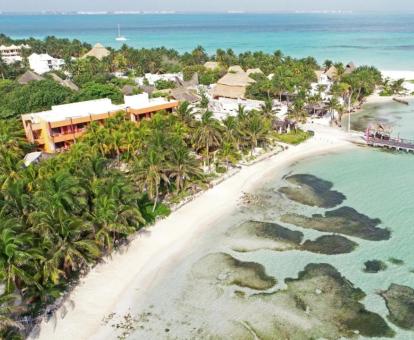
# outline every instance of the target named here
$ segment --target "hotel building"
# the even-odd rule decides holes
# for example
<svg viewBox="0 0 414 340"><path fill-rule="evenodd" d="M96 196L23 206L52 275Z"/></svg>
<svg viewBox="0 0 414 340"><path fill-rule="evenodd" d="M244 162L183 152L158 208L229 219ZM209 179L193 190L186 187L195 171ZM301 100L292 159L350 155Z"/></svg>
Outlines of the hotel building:
<svg viewBox="0 0 414 340"><path fill-rule="evenodd" d="M63 59L61 59L55 58L47 54L42 54L32 53L28 58L29 64L31 69L38 74L43 74L52 71L57 70L61 70L64 65L65 64Z"/></svg>
<svg viewBox="0 0 414 340"><path fill-rule="evenodd" d="M30 46L26 45L21 45L17 46L15 45L7 46L1 45L0 48L0 55L3 60L8 64L12 64L16 62L20 62L22 61L21 52L22 54L22 49L30 49Z"/></svg>
<svg viewBox="0 0 414 340"><path fill-rule="evenodd" d="M53 106L51 110L37 113L26 114L22 115L23 124L28 141L37 144L41 150L47 153L61 152L69 148L77 139L83 135L91 122L97 122L102 125L106 120L119 112L124 112L131 121L138 122L143 119L152 117L154 113L163 110L170 112L179 105L178 101L169 101L162 98L149 99L148 94L144 93L136 96L124 96L124 104L118 105L113 104L110 99L101 99L75 103Z"/></svg>

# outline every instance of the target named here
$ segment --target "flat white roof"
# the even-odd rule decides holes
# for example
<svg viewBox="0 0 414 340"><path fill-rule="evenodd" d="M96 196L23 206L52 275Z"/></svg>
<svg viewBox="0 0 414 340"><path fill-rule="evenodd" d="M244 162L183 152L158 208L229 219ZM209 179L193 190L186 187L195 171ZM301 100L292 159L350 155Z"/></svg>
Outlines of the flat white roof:
<svg viewBox="0 0 414 340"><path fill-rule="evenodd" d="M52 110L35 113L31 113L22 115L23 118L29 119L34 123L40 123L40 121L55 122L70 119L72 119L111 112L124 110L128 107L134 109L142 109L164 104L169 103L169 101L162 98L158 98L148 99L148 95L142 94L141 95L131 96L125 96L124 99L127 104L114 105L111 100L107 98L67 104L52 106Z"/></svg>

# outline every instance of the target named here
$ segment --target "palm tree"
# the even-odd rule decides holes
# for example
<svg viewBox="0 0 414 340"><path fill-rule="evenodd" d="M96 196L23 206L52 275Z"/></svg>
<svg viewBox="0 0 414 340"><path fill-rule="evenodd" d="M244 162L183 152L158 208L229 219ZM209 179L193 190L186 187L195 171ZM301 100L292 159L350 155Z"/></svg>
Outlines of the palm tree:
<svg viewBox="0 0 414 340"><path fill-rule="evenodd" d="M184 123L188 126L192 126L192 125L194 118L194 112L192 108L190 103L186 101L184 101L179 105L175 112L176 116Z"/></svg>
<svg viewBox="0 0 414 340"><path fill-rule="evenodd" d="M195 146L197 150L204 150L205 153L204 158L208 168L210 163L209 161L211 148L215 148L219 146L222 140L221 127L219 122L213 117L213 113L210 111L205 111L201 117L201 121L198 126L194 132L194 136L193 141Z"/></svg>
<svg viewBox="0 0 414 340"><path fill-rule="evenodd" d="M60 207L50 204L41 211L37 211L32 214L31 219L33 223L32 231L42 235L42 246L46 249L48 249L47 256L42 262L42 270L45 275L50 275L50 277L43 277L44 280L49 279L56 284L60 272L66 277L71 273L80 269L84 266L100 256L100 251L96 243L87 236L93 234L93 226L77 216L69 215Z"/></svg>
<svg viewBox="0 0 414 340"><path fill-rule="evenodd" d="M224 160L226 165L226 169L228 170L231 163L236 163L239 158L239 154L237 150L235 148L234 143L229 142L225 141L219 151L219 157Z"/></svg>
<svg viewBox="0 0 414 340"><path fill-rule="evenodd" d="M269 125L267 120L259 115L257 112L252 112L248 117L244 123L242 127L242 133L246 142L250 145L251 155L253 155L253 150L258 147L259 141L266 141L269 129Z"/></svg>
<svg viewBox="0 0 414 340"><path fill-rule="evenodd" d="M163 183L169 184L168 173L165 162L165 158L163 154L153 148L152 148L140 157L135 164L134 174L134 178L139 188L145 191L148 195L150 199L154 201L153 208L153 213L157 205L160 193L160 188Z"/></svg>
<svg viewBox="0 0 414 340"><path fill-rule="evenodd" d="M238 118L231 116L229 116L223 120L223 141L229 143L233 144L237 150L239 150L240 144L240 138L239 123Z"/></svg>
<svg viewBox="0 0 414 340"><path fill-rule="evenodd" d="M290 108L289 116L300 122L306 121L307 115L307 113L305 109L304 108L304 101L300 99L296 99L292 106Z"/></svg>
<svg viewBox="0 0 414 340"><path fill-rule="evenodd" d="M36 284L31 274L27 271L26 266L30 268L30 264L34 260L36 253L27 250L32 245L33 239L30 235L21 231L21 224L19 220L15 218L0 217L0 224L2 228L0 234L0 278L5 284L5 289L6 293L12 293L16 288L19 289L24 282L27 286Z"/></svg>
<svg viewBox="0 0 414 340"><path fill-rule="evenodd" d="M273 118L275 114L275 112L273 109L273 101L270 99L266 99L263 104L260 105L260 109L262 114L266 117L269 118Z"/></svg>
<svg viewBox="0 0 414 340"><path fill-rule="evenodd" d="M35 194L35 200L36 204L40 209L43 205L52 204L56 207L59 207L69 212L69 211L78 212L84 209L86 205L86 191L80 184L79 179L65 171L60 171L39 183L39 189Z"/></svg>
<svg viewBox="0 0 414 340"><path fill-rule="evenodd" d="M327 104L327 107L329 111L331 114L331 120L333 120L333 117L334 111L337 111L340 105L338 99L334 96L332 96L329 100Z"/></svg>
<svg viewBox="0 0 414 340"><path fill-rule="evenodd" d="M138 208L130 207L120 204L113 198L108 195L99 195L93 201L93 209L89 216L90 220L94 227L95 239L100 247L106 251L104 252L111 252L114 241L118 235L125 236L132 234L136 229L128 225L129 219L128 217L134 215L142 221L142 217Z"/></svg>
<svg viewBox="0 0 414 340"><path fill-rule="evenodd" d="M12 294L4 294L0 296L0 332L3 332L11 328L17 329L19 330L23 329L23 325L19 322L14 319L13 317L18 315L26 310L22 305L17 305L13 302L17 299L17 296Z"/></svg>
<svg viewBox="0 0 414 340"><path fill-rule="evenodd" d="M180 147L176 147L171 150L169 157L168 167L169 171L169 178L175 180L175 189L177 193L185 189L186 183L189 179L194 178L202 178L202 172L199 166L198 162L194 157L190 155L188 148L184 146Z"/></svg>
<svg viewBox="0 0 414 340"><path fill-rule="evenodd" d="M247 116L247 112L245 106L241 105L243 104L238 104L237 113L237 117L239 121L243 121Z"/></svg>

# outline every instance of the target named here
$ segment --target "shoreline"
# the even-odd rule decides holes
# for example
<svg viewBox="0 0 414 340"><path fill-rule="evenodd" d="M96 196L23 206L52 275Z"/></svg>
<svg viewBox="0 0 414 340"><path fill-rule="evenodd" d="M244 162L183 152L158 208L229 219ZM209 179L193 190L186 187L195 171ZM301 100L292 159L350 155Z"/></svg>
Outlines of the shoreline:
<svg viewBox="0 0 414 340"><path fill-rule="evenodd" d="M137 234L127 247L123 248L90 271L72 291L65 302L48 322L44 321L40 324L40 330L32 332L28 339L83 339L98 338L96 334L101 334L100 339L110 332L102 323L102 319L116 308L127 309L129 302L128 293L132 288L131 283L143 290L151 286L153 278L168 268L168 264L180 255L181 251L219 219L237 208L238 202L243 193L259 186L276 172L280 172L280 176L284 175L284 170L294 163L310 157L334 151L344 150L353 146L348 135L335 129L320 127L316 125L308 125L308 127L315 130L315 136L309 140L248 167L243 167L238 173L212 188L149 228Z"/></svg>

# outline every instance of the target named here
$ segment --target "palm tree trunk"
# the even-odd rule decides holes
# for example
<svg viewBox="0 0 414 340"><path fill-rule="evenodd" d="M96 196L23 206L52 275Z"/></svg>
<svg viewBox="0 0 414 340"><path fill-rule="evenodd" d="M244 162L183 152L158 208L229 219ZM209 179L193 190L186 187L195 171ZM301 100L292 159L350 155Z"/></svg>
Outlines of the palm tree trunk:
<svg viewBox="0 0 414 340"><path fill-rule="evenodd" d="M153 207L152 212L156 212L155 211L157 205L158 197L158 185L156 188L156 191L154 199L154 203Z"/></svg>

